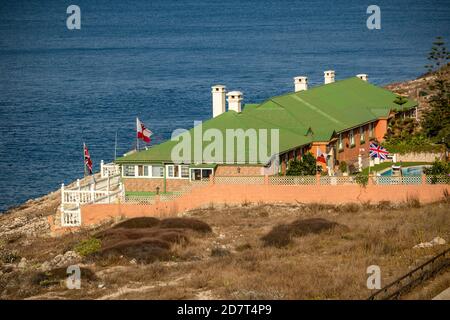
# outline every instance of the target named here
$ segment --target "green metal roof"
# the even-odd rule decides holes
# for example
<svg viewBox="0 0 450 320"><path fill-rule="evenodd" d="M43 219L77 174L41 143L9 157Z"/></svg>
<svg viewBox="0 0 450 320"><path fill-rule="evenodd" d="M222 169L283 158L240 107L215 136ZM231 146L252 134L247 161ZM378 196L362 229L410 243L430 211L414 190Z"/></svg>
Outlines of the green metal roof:
<svg viewBox="0 0 450 320"><path fill-rule="evenodd" d="M392 109L399 109L398 105L393 102L397 95L385 89L376 86L355 77L320 86L304 91L296 92L270 98L259 105L251 104L240 113L229 111L202 123L204 133L208 129L218 129L226 141L226 129L268 129L279 129L279 151L281 152L309 144L316 141L327 141L335 134L384 117L388 117ZM170 140L145 150L116 159L116 163L161 162L171 162L171 156L172 148L179 142ZM407 100L401 109L407 109L417 106L417 101ZM267 150L271 151L270 136L266 144ZM248 159L249 148L247 143L245 159ZM213 159L204 159L205 162L218 162ZM202 143L204 148L211 143L207 141ZM191 156L194 152L194 143L192 143ZM193 137L193 129L189 130ZM224 150L226 145L224 140Z"/></svg>

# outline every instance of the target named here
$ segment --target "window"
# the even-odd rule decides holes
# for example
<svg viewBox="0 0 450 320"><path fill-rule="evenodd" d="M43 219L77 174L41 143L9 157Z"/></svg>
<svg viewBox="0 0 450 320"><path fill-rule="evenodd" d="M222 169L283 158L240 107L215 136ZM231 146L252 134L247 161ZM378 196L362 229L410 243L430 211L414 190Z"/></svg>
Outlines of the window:
<svg viewBox="0 0 450 320"><path fill-rule="evenodd" d="M187 165L182 165L180 166L181 178L189 178L189 166Z"/></svg>
<svg viewBox="0 0 450 320"><path fill-rule="evenodd" d="M152 177L163 177L163 166L157 166L153 165L151 171L152 169Z"/></svg>
<svg viewBox="0 0 450 320"><path fill-rule="evenodd" d="M138 176L141 177L148 177L149 175L149 169L147 165L139 165L137 166L138 170Z"/></svg>
<svg viewBox="0 0 450 320"><path fill-rule="evenodd" d="M374 135L374 128L373 123L369 123L369 136L371 139Z"/></svg>
<svg viewBox="0 0 450 320"><path fill-rule="evenodd" d="M204 180L208 180L212 174L213 173L213 169L208 168L204 168L196 169L191 168L190 170L191 172L191 180L195 180L197 181Z"/></svg>
<svg viewBox="0 0 450 320"><path fill-rule="evenodd" d="M166 166L167 172L167 177L172 178L174 178L175 177L174 172L174 165L168 165Z"/></svg>
<svg viewBox="0 0 450 320"><path fill-rule="evenodd" d="M365 140L365 135L364 126L361 126L359 129L360 141L362 144Z"/></svg>
<svg viewBox="0 0 450 320"><path fill-rule="evenodd" d="M124 165L123 168L123 176L128 177L134 177L135 175L135 166L133 165Z"/></svg>
<svg viewBox="0 0 450 320"><path fill-rule="evenodd" d="M189 178L189 166L187 165L168 165L166 166L167 172L167 177L170 178Z"/></svg>
<svg viewBox="0 0 450 320"><path fill-rule="evenodd" d="M349 138L350 146L354 146L355 145L354 132L355 131L351 130L349 132Z"/></svg>
<svg viewBox="0 0 450 320"><path fill-rule="evenodd" d="M343 139L342 134L339 134L339 138L338 145L339 150L342 150L343 148Z"/></svg>

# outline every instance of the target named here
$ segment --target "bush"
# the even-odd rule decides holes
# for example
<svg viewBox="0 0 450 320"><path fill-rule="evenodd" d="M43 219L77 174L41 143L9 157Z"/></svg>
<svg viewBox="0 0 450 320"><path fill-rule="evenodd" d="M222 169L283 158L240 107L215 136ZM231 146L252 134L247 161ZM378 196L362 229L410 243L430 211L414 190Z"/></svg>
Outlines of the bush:
<svg viewBox="0 0 450 320"><path fill-rule="evenodd" d="M368 179L369 179L368 175L359 174L355 176L355 182L362 187L366 187L368 183Z"/></svg>
<svg viewBox="0 0 450 320"><path fill-rule="evenodd" d="M91 238L82 241L74 247L74 251L81 255L82 256L87 256L97 252L101 249L101 242L99 239L95 238Z"/></svg>
<svg viewBox="0 0 450 320"><path fill-rule="evenodd" d="M311 218L309 219L300 219L296 220L290 224L284 224L276 226L267 234L260 239L268 246L283 247L289 244L293 237L297 237L306 235L312 233L316 234L321 232L335 227L340 224L333 222L320 218Z"/></svg>
<svg viewBox="0 0 450 320"><path fill-rule="evenodd" d="M345 161L341 161L339 164L339 170L343 173L347 172L347 163Z"/></svg>
<svg viewBox="0 0 450 320"><path fill-rule="evenodd" d="M450 173L450 164L446 162L436 160L432 165L430 168L424 168L423 170L426 175L445 175Z"/></svg>
<svg viewBox="0 0 450 320"><path fill-rule="evenodd" d="M20 260L21 257L20 256L16 250L11 250L11 251L3 249L0 252L0 261L4 263L13 263L19 260Z"/></svg>
<svg viewBox="0 0 450 320"><path fill-rule="evenodd" d="M131 229L136 228L151 228L158 225L160 222L160 220L156 218L152 217L140 217L136 218L128 219L115 225L113 228L127 228Z"/></svg>
<svg viewBox="0 0 450 320"><path fill-rule="evenodd" d="M208 233L212 232L212 230L210 226L206 223L197 219L191 218L166 218L168 219L161 220L161 222L159 226L161 228L171 228L190 229L199 232L204 233Z"/></svg>
<svg viewBox="0 0 450 320"><path fill-rule="evenodd" d="M290 160L288 168L286 172L286 175L292 176L307 175L315 175L317 172L316 158L309 152L302 156L302 160L300 161L296 159Z"/></svg>

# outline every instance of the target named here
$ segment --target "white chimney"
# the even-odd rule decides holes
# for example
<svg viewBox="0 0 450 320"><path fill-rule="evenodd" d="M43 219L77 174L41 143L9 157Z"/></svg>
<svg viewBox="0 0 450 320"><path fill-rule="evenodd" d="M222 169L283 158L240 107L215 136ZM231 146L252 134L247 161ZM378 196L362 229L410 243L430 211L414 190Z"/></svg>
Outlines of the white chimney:
<svg viewBox="0 0 450 320"><path fill-rule="evenodd" d="M368 80L368 75L366 74L357 74L356 77L360 78L362 80L367 82Z"/></svg>
<svg viewBox="0 0 450 320"><path fill-rule="evenodd" d="M326 84L333 83L335 80L335 71L333 70L326 70L328 71L324 71L324 83Z"/></svg>
<svg viewBox="0 0 450 320"><path fill-rule="evenodd" d="M241 112L241 103L243 99L243 93L239 91L232 91L227 93L228 109L229 111L232 110L236 112Z"/></svg>
<svg viewBox="0 0 450 320"><path fill-rule="evenodd" d="M298 77L294 77L294 80L295 92L303 91L308 89L308 78L305 76L296 76Z"/></svg>
<svg viewBox="0 0 450 320"><path fill-rule="evenodd" d="M214 85L216 86L212 86L212 99L213 117L216 117L220 115L225 112L226 107L225 103L226 87L222 85Z"/></svg>

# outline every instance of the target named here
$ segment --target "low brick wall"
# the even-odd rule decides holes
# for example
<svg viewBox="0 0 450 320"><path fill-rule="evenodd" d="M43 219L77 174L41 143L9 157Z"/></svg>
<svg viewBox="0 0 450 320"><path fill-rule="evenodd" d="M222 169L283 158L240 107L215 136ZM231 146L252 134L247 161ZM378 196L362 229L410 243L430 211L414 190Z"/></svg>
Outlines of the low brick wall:
<svg viewBox="0 0 450 320"><path fill-rule="evenodd" d="M206 206L210 204L240 204L248 202L259 203L314 203L333 204L358 203L388 201L395 203L403 202L411 198L416 198L423 204L443 200L444 190L450 193L450 185L368 185L365 189L358 185L344 185L340 186L324 185L296 185L290 186L282 185L278 186L272 185L223 185L212 184L193 189L191 193L186 194L172 201L158 202L152 205L130 204L97 204L81 206L82 225L93 225L102 221L123 216L124 217L152 216L159 217L176 215L184 211Z"/></svg>

